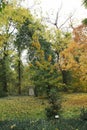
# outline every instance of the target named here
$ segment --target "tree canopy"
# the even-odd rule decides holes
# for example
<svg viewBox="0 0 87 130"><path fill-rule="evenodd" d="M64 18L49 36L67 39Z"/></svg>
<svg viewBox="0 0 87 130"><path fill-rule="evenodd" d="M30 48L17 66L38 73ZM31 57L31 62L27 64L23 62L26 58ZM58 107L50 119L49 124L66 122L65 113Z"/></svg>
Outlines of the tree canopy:
<svg viewBox="0 0 87 130"><path fill-rule="evenodd" d="M53 27L51 28L46 25L42 21L31 14L30 10L17 5L16 4L6 3L3 1L1 1L0 6L0 89L3 93L7 94L8 93L12 93L12 92L21 94L23 92L28 92L28 89L29 85L34 86L37 90L39 94L45 93L45 94L53 88L57 88L57 90L62 91L82 91L87 92L86 84L87 80L87 75L86 77L87 71L87 64L86 60L87 46L87 31L86 18L85 21L84 19L82 24L77 26L78 27L73 28L73 32L65 31L58 28ZM86 6L86 0L82 3ZM22 56L26 54L25 58Z"/></svg>

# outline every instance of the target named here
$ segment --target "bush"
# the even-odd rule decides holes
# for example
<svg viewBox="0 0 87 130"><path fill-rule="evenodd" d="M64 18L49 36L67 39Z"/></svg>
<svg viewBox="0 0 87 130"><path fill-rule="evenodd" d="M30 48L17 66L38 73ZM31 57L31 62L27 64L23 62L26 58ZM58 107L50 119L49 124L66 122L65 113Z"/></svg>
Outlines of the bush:
<svg viewBox="0 0 87 130"><path fill-rule="evenodd" d="M21 121L17 120L6 121L8 120L2 121L0 121L0 130L87 130L87 122L84 123L83 121L75 119L68 119L70 120L66 119L61 119L61 121L57 120L56 123L54 121L40 120L25 120Z"/></svg>
<svg viewBox="0 0 87 130"><path fill-rule="evenodd" d="M61 99L60 101L60 96L58 96L58 93L56 89L54 88L50 90L48 98L49 104L50 106L45 109L46 110L46 114L47 118L51 120L51 119L55 119L55 116L58 115L59 115L61 106L61 101L60 103Z"/></svg>
<svg viewBox="0 0 87 130"><path fill-rule="evenodd" d="M6 97L8 95L7 92L4 92L3 89L0 88L0 97Z"/></svg>
<svg viewBox="0 0 87 130"><path fill-rule="evenodd" d="M85 109L84 106L81 110L80 118L83 120L87 120L87 109Z"/></svg>

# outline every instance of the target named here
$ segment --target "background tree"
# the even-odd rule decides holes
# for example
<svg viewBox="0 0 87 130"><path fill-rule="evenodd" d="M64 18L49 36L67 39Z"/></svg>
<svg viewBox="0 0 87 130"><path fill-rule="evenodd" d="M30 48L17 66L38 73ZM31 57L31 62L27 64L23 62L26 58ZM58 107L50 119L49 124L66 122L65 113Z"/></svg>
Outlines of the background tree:
<svg viewBox="0 0 87 130"><path fill-rule="evenodd" d="M72 89L71 87L72 91L76 92L81 91L87 92L86 81L87 83L87 75L86 77L87 70L86 72L87 68L86 56L87 54L86 55L87 51L87 45L83 43L84 44L79 44L74 42L72 43L71 43L69 47L62 52L62 57L64 58L61 64L62 64L62 69L66 70L70 70L72 75L72 85L71 83Z"/></svg>
<svg viewBox="0 0 87 130"><path fill-rule="evenodd" d="M22 52L26 49L28 48L31 43L32 39L32 32L33 34L32 28L30 28L28 27L33 25L32 24L33 20L31 15L30 14L29 18L26 19L23 24L20 28L18 32L16 37L15 46L17 50L18 59L17 60L17 64L16 69L17 67L18 81L18 87L19 85L18 93L21 94L21 85L22 77L23 69L22 56Z"/></svg>
<svg viewBox="0 0 87 130"><path fill-rule="evenodd" d="M63 50L67 48L69 43L70 43L71 39L71 34L70 33L61 31L57 29L57 30L54 31L54 35L53 33L51 37L52 38L51 42L52 40L52 46L55 53L56 58L56 62L59 70L60 70L60 73L62 78L62 82L64 86L63 87L64 91L65 91L69 90L66 88L68 88L70 84L70 79L71 81L70 76L71 78L70 73L71 72L64 70L63 71L60 63L61 60L64 60L60 58L62 57L60 56L62 55L60 55Z"/></svg>
<svg viewBox="0 0 87 130"><path fill-rule="evenodd" d="M47 93L49 93L52 86L56 86L57 87L59 82L58 71L56 68L55 62L54 51L52 51L51 45L52 44L48 42L44 39L41 40L40 38L40 43L38 38L35 34L33 37L33 39L32 46L34 50L34 56L35 60L34 58L33 62L30 63L31 77L31 78L34 82L35 86L40 86L40 89L47 91Z"/></svg>
<svg viewBox="0 0 87 130"><path fill-rule="evenodd" d="M8 89L7 90L8 86L8 81L9 83L8 76L10 79L10 75L7 70L9 69L7 68L11 69L12 68L8 68L10 67L12 63L11 62L11 57L13 58L12 54L13 56L15 53L13 52L16 52L16 49L14 49L14 42L16 35L19 30L19 29L22 25L26 19L26 18L30 16L30 14L28 10L18 7L15 7L15 10L13 6L9 5L7 5L2 12L1 14L0 12L0 26L1 32L0 39L1 39L0 43L1 51L0 49L1 57L0 57L3 61L3 66L4 68L2 69L3 73L4 78L3 76L4 82L2 79L3 83L3 89L6 93ZM7 62L8 64L9 62L8 67L7 66Z"/></svg>
<svg viewBox="0 0 87 130"><path fill-rule="evenodd" d="M33 35L37 30L38 35L40 35L39 32L40 34L43 27L39 22L40 21L35 20L32 16L33 15L29 15L29 18L26 18L26 19L20 28L17 34L15 44L17 50L18 56L18 64L17 69L18 67L17 71L18 69L18 78L19 76L18 80L19 88L19 93L21 93L21 83L22 75L21 71L22 72L21 70L22 56L23 51L27 51L26 55L27 54L26 60L27 58L26 62L33 62L34 59L35 61L34 52L36 52L32 49L32 45Z"/></svg>
<svg viewBox="0 0 87 130"><path fill-rule="evenodd" d="M48 16L47 21L47 22L51 23L54 27L50 30L52 30L54 31L51 31L51 35L50 39L52 39L49 41L52 41L52 46L55 52L57 65L58 65L58 69L60 69L61 74L62 78L62 82L64 86L63 87L64 91L65 91L69 90L67 89L70 85L71 75L69 71L64 70L63 71L61 66L60 64L61 56L60 58L60 54L66 47L67 49L67 45L70 43L71 39L71 35L68 31L69 27L68 28L67 26L65 31L65 27L64 27L68 21L72 18L73 14L71 14L65 19L64 20L61 24L59 21L60 21L60 13L62 9L62 3L61 5L58 9L56 13L56 16L53 23L52 21Z"/></svg>

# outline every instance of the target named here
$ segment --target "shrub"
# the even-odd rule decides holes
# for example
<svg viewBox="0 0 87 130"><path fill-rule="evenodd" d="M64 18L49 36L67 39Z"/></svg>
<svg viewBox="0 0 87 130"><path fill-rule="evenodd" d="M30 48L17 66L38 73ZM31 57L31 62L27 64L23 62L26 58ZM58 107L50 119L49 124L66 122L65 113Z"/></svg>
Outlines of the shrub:
<svg viewBox="0 0 87 130"><path fill-rule="evenodd" d="M9 94L6 92L5 93L1 87L0 90L0 97L5 97Z"/></svg>
<svg viewBox="0 0 87 130"><path fill-rule="evenodd" d="M87 120L87 109L85 109L84 106L81 110L80 118L83 120Z"/></svg>
<svg viewBox="0 0 87 130"><path fill-rule="evenodd" d="M46 109L46 114L47 118L51 120L51 119L55 119L55 116L58 115L59 115L61 106L61 103L60 96L58 96L58 93L56 88L52 88L49 93L48 99L49 103L49 107L46 108L45 111Z"/></svg>

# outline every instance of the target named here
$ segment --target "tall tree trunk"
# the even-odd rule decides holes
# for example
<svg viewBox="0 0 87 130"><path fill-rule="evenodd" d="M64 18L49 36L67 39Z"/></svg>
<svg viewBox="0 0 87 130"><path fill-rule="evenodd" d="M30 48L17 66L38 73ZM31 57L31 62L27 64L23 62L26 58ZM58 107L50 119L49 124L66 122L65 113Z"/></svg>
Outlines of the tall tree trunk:
<svg viewBox="0 0 87 130"><path fill-rule="evenodd" d="M49 100L50 96L51 87L48 83L47 86L47 93L48 98Z"/></svg>
<svg viewBox="0 0 87 130"><path fill-rule="evenodd" d="M61 71L62 75L62 80L64 85L65 83L64 90L66 93L68 91L67 87L68 83L67 79L68 81L67 76L67 71L65 70L63 70Z"/></svg>
<svg viewBox="0 0 87 130"><path fill-rule="evenodd" d="M19 59L18 64L18 94L21 94L21 71L20 66L21 68L21 63Z"/></svg>
<svg viewBox="0 0 87 130"><path fill-rule="evenodd" d="M57 63L59 64L60 72L61 70L63 84L65 84L64 89L65 92L67 92L67 86L68 82L67 79L68 81L67 76L67 71L66 70L62 70L62 69L59 62L60 56L59 54L61 53L56 51L55 54L56 52L57 58Z"/></svg>
<svg viewBox="0 0 87 130"><path fill-rule="evenodd" d="M2 65L3 69L3 91L6 92L8 91L7 87L8 89L7 80L7 64L6 66L7 56L8 56L6 52L6 46L4 46L3 61L3 67ZM6 42L5 44L7 44Z"/></svg>
<svg viewBox="0 0 87 130"><path fill-rule="evenodd" d="M20 46L18 49L18 59L19 57L18 64L18 94L21 95L21 76L22 78L21 73L21 55Z"/></svg>

